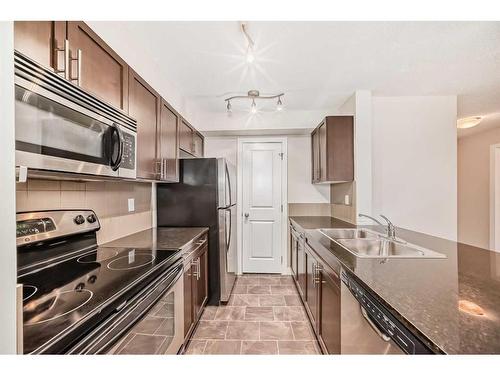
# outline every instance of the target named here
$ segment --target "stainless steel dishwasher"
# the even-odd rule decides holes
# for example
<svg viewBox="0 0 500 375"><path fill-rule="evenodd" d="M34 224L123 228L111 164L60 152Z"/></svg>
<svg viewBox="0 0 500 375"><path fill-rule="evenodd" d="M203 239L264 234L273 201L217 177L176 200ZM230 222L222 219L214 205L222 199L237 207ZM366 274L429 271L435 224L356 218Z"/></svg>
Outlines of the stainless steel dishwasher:
<svg viewBox="0 0 500 375"><path fill-rule="evenodd" d="M343 269L341 275L341 354L432 354L431 350L426 346L404 326L364 288L350 275Z"/></svg>

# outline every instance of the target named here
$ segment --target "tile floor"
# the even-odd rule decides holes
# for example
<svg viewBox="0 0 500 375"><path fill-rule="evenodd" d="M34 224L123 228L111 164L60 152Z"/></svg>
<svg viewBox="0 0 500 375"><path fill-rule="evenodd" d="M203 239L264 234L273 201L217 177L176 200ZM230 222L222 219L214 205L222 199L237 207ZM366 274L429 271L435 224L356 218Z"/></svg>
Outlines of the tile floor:
<svg viewBox="0 0 500 375"><path fill-rule="evenodd" d="M319 354L318 346L291 276L271 275L242 275L236 282L233 293L227 306L210 306L206 308L187 348L186 354Z"/></svg>

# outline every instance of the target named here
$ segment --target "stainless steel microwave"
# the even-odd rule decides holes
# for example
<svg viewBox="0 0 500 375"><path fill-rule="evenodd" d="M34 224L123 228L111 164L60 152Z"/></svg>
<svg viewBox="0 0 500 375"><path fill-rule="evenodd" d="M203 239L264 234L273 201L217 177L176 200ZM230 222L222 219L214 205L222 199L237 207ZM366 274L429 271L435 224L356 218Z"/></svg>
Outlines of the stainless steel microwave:
<svg viewBox="0 0 500 375"><path fill-rule="evenodd" d="M28 167L29 169L53 172L75 173L81 175L94 175L135 179L136 175L136 140L137 128L136 121L121 111L111 106L53 72L16 51L15 56L15 115L16 165Z"/></svg>

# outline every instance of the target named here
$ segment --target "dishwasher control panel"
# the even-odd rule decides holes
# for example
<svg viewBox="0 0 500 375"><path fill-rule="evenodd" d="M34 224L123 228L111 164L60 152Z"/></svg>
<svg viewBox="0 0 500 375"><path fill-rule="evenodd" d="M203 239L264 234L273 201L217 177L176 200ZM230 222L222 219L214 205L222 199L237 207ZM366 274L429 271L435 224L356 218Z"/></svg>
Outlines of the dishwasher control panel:
<svg viewBox="0 0 500 375"><path fill-rule="evenodd" d="M404 326L384 307L367 291L363 288L350 276L344 271L342 271L342 280L367 314L369 319L375 324L384 335L391 339L405 352L409 354L429 354L434 353L426 346L412 333Z"/></svg>

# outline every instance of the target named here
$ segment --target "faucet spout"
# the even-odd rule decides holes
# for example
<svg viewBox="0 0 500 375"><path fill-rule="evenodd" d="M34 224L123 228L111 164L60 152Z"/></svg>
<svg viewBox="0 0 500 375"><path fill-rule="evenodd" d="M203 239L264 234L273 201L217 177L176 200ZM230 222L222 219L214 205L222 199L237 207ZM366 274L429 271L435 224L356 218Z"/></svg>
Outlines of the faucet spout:
<svg viewBox="0 0 500 375"><path fill-rule="evenodd" d="M370 219L378 224L382 226L386 226L387 236L390 240L396 240L396 234L395 227L391 221L384 215L380 215L387 223L387 225L386 225L382 223L377 219L369 215L363 214L361 213L357 216L361 217L365 217Z"/></svg>

